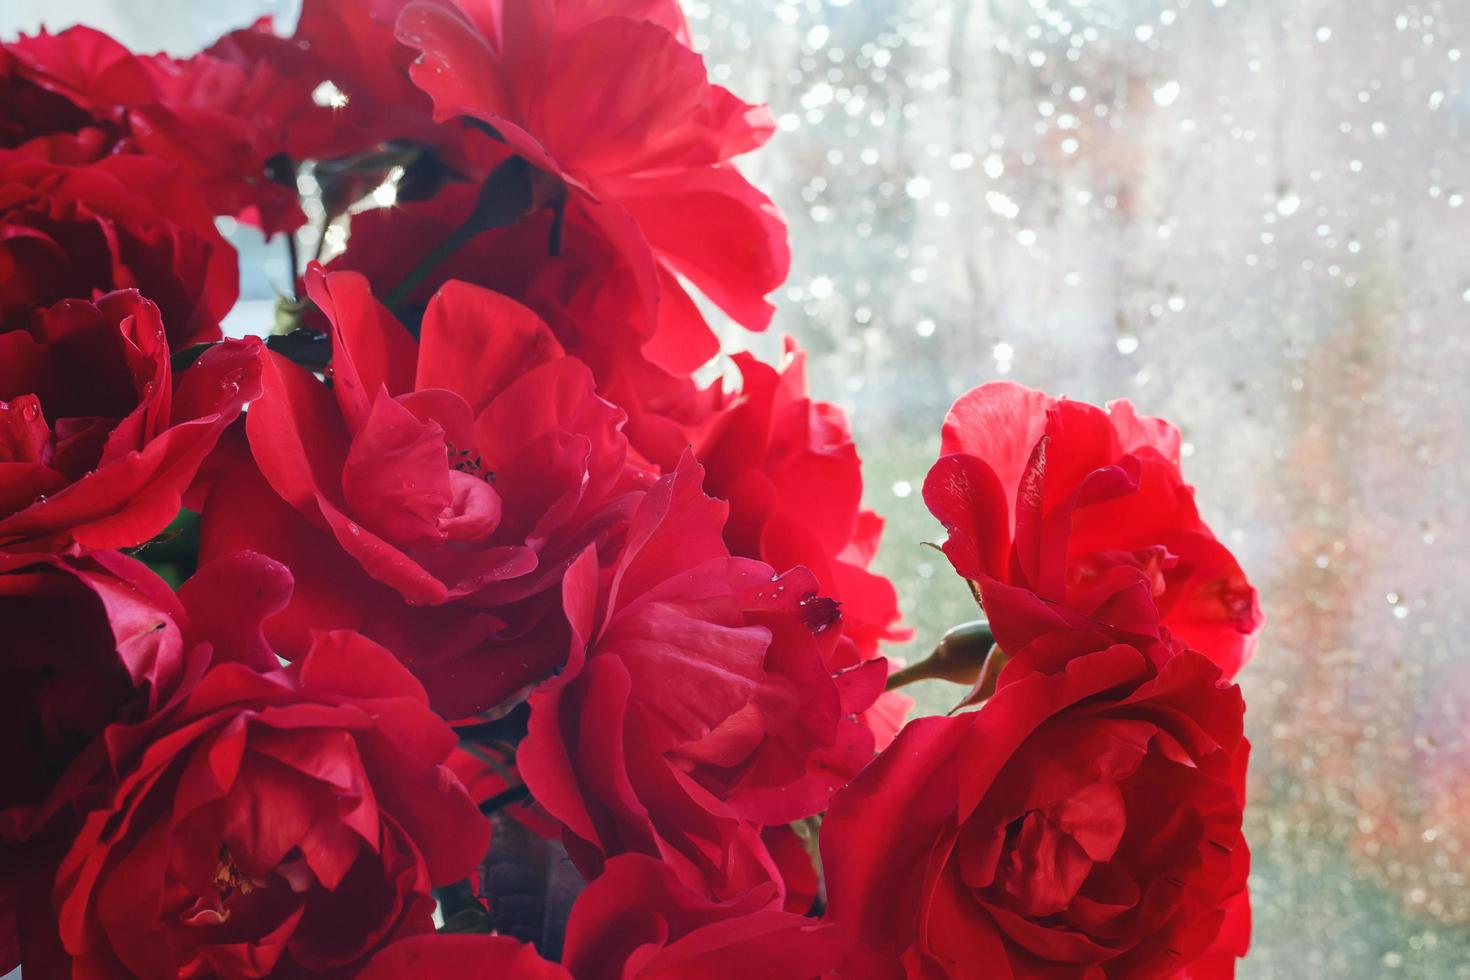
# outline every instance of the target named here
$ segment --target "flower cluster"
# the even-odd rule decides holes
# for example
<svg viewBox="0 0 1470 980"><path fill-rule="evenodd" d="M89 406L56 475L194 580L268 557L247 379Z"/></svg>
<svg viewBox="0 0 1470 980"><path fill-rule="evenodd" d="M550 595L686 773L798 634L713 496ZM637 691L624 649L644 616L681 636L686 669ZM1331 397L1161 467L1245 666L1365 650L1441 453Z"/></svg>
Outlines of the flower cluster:
<svg viewBox="0 0 1470 980"><path fill-rule="evenodd" d="M0 46L0 753L0 974L19 964L27 977L512 977L547 978L1228 976L1248 937L1240 693L1227 682L1250 654L1261 617L1244 574L1195 513L1172 428L1119 405L1106 412L1007 385L977 388L952 410L925 498L950 533L944 550L985 609L983 661L961 643L897 672L879 646L907 639L892 584L872 570L883 521L863 506L862 466L843 412L807 393L803 354L788 341L778 365L735 353L739 382L699 380L721 347L702 309L762 331L789 261L782 215L730 162L772 135L770 115L709 81L675 0L306 0L292 36L261 20L187 59L138 54L84 26ZM259 336L223 340L220 323L237 300L237 257L214 222L241 220L289 243L292 294ZM907 679L943 675L970 680L969 712L904 724ZM347 246L297 266L298 232L312 214Z"/></svg>

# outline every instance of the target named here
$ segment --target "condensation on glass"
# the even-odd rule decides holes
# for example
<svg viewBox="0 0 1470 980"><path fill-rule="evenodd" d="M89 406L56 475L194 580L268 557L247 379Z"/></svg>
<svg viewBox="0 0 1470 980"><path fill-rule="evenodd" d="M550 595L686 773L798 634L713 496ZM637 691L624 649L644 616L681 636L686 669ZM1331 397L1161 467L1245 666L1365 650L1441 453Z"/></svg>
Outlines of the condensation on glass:
<svg viewBox="0 0 1470 980"><path fill-rule="evenodd" d="M1470 977L1470 661L1464 637L1470 575L1470 7L1458 3L1079 0L707 0L690 5L693 30L718 79L773 105L780 132L745 168L789 215L796 260L777 323L811 349L814 388L850 408L867 466L869 504L890 518L881 567L897 581L921 649L974 610L966 590L922 542L939 535L919 496L947 402L972 384L1003 377L1094 402L1123 397L1179 423L1201 508L1261 589L1269 622L1258 656L1242 677L1254 750L1247 832L1254 849L1255 946L1241 977ZM947 710L955 691L940 686L920 692L925 710Z"/></svg>

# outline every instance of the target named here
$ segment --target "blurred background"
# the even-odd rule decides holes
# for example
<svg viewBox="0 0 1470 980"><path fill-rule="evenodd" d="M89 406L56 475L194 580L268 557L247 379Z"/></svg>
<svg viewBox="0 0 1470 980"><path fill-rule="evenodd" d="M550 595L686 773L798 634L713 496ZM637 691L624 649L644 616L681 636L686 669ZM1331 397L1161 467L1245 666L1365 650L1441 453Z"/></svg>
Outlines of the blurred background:
<svg viewBox="0 0 1470 980"><path fill-rule="evenodd" d="M918 496L948 403L968 387L1000 376L1094 403L1124 396L1183 428L1187 470L1204 513L1259 587L1269 622L1257 657L1242 675L1254 748L1247 832L1254 851L1255 944L1240 977L1470 978L1470 662L1464 640L1470 589L1470 4L1435 0L690 0L691 28L716 80L774 109L780 132L743 167L785 209L796 258L771 335L727 332L727 343L774 357L781 331L810 348L813 391L848 408L866 461L869 504L890 519L880 569L895 579L918 640L894 654L917 660L947 627L976 614L965 587L922 542L941 536ZM91 22L136 48L186 53L265 12L291 23L292 0L4 0L0 31ZM241 239L247 301L235 323L263 327L285 270L283 249ZM937 683L916 689L924 712L948 710L960 691Z"/></svg>

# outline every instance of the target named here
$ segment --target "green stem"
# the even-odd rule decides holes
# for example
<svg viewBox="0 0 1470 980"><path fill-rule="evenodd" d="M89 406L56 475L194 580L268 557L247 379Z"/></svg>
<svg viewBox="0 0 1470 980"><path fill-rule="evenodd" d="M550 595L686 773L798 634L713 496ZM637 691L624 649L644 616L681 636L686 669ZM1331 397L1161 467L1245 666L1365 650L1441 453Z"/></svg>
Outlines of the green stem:
<svg viewBox="0 0 1470 980"><path fill-rule="evenodd" d="M288 255L289 288L293 301L299 302L300 296L297 290L297 282L300 270L297 236L295 230L289 230L284 233L286 240Z"/></svg>
<svg viewBox="0 0 1470 980"><path fill-rule="evenodd" d="M386 306L397 312L436 268L483 231L474 220L470 220L457 228L449 236L430 251L399 283L387 297Z"/></svg>
<svg viewBox="0 0 1470 980"><path fill-rule="evenodd" d="M318 236L313 249L312 262L320 262L324 249L326 236L333 222L333 217L329 212L325 212L320 226L318 230Z"/></svg>
<svg viewBox="0 0 1470 980"><path fill-rule="evenodd" d="M430 275L447 259L484 231L513 224L521 219L533 205L534 197L530 180L533 168L521 157L512 157L498 166L482 185L474 208L464 222L414 266L388 295L386 305L397 313Z"/></svg>

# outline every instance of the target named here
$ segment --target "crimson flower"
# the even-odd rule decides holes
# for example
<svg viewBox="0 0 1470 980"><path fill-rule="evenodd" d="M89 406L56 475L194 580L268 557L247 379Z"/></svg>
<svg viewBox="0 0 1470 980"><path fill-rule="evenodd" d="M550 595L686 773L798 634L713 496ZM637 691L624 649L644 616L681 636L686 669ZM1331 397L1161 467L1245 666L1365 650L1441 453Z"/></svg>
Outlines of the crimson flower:
<svg viewBox="0 0 1470 980"><path fill-rule="evenodd" d="M110 723L140 722L158 709L182 684L187 670L180 624L183 612L170 588L142 563L114 552L97 552L77 559L42 554L0 555L0 605L7 628L0 644L0 695L4 700L0 741L13 765L0 787L0 840L16 841L30 835L81 790L74 775L62 786L75 761Z"/></svg>
<svg viewBox="0 0 1470 980"><path fill-rule="evenodd" d="M105 34L80 25L54 35L44 32L6 44L0 63L0 89L5 90L7 106L0 120L0 147L25 147L31 154L64 163L90 163L110 154L144 154L167 162L196 187L214 214L235 215L271 234L303 224L293 173L288 167L274 173L278 156L304 156L326 145L334 130L334 112L311 98L321 78L314 58L289 40L274 35L265 20L244 31L232 32L207 51L182 60L163 55L136 55Z"/></svg>
<svg viewBox="0 0 1470 980"><path fill-rule="evenodd" d="M61 938L79 976L349 975L374 952L399 937L433 931L431 888L468 875L488 844L489 826L443 762L457 741L450 728L430 710L423 690L386 650L354 633L318 633L305 657L290 668L267 670L239 663L215 664L181 702L148 726L149 743L104 806L90 814L60 868L55 891Z"/></svg>
<svg viewBox="0 0 1470 980"><path fill-rule="evenodd" d="M49 898L55 870L86 812L107 799L119 772L126 770L139 750L139 727L188 692L210 661L275 665L260 634L260 620L282 604L291 584L285 568L255 555L233 555L202 567L176 594L142 563L114 552L101 551L74 558L42 554L0 555L0 617L7 625L0 638L0 747L7 761L0 790L0 969L9 970L23 960L28 975L49 976L66 970Z"/></svg>
<svg viewBox="0 0 1470 980"><path fill-rule="evenodd" d="M677 5L664 2L589 4L568 0L512 4L496 0L394 0L380 5L382 14L397 12L397 38L423 55L412 67L413 81L432 98L437 120L471 117L493 128L509 150L565 185L571 222L589 225L625 259L633 273L647 338L659 332L655 361L672 372L687 371L712 357L719 345L678 282L683 276L741 324L763 330L773 310L763 297L783 281L790 261L783 220L769 200L745 181L728 160L763 143L774 129L768 113L744 103L708 81L703 61L688 45Z"/></svg>
<svg viewBox="0 0 1470 980"><path fill-rule="evenodd" d="M213 347L175 379L160 309L133 289L103 295L94 302L66 299L39 313L29 326L0 332L0 536L0 550L29 550L65 547L73 543L96 549L139 545L163 529L179 510L181 499L200 465L246 402L260 392L259 340L230 341Z"/></svg>
<svg viewBox="0 0 1470 980"><path fill-rule="evenodd" d="M552 602L565 565L584 548L617 534L644 481L626 466L621 412L596 397L589 369L564 353L547 327L527 309L497 294L456 282L443 288L428 308L418 342L372 297L366 280L353 273L308 275L309 293L332 323L331 385L273 353L264 358L263 395L248 414L246 428L257 472L246 470L215 481L204 510L202 552L208 556L249 548L272 556L292 567L298 584L290 605L268 625L283 657L305 653L313 630L327 627L359 630L394 650L428 688L437 710L454 719L480 712L552 672L562 659L567 627Z"/></svg>
<svg viewBox="0 0 1470 980"><path fill-rule="evenodd" d="M762 330L773 312L763 297L783 281L789 261L784 223L771 204L736 172L729 159L764 142L772 130L769 115L708 82L702 60L691 50L679 6L668 0L619 0L601 5L562 0L507 5L497 0L379 0L373 20L337 0L315 0L295 37L318 52L329 51L351 113L360 102L407 134L415 101L402 96L394 69L359 80L344 53L372 51L355 62L398 66L402 59L384 45L383 29L396 21L399 39L420 55L412 74L444 126L407 137L428 144L465 183L449 183L433 198L363 213L354 219L354 245L333 266L364 272L374 281L394 282L403 276L405 242L437 243L453 235L476 207L477 183L514 155L534 166L530 211L512 226L482 231L412 288L404 304L415 309L445 280L462 279L507 294L537 311L571 353L592 367L601 394L627 411L629 441L646 460L671 469L688 443L689 432L718 407L718 392L696 387L688 376L717 353L718 343L683 283L688 281L745 326ZM601 92L595 108L580 92Z"/></svg>
<svg viewBox="0 0 1470 980"><path fill-rule="evenodd" d="M177 168L154 158L135 155L110 156L85 166L54 163L23 150L0 152L0 320L8 328L27 325L60 299L87 299L119 289L138 289L159 307L171 348L219 338L219 322L238 298L237 255L216 231L209 209Z"/></svg>
<svg viewBox="0 0 1470 980"><path fill-rule="evenodd" d="M1249 923L1245 883L1250 858L1240 829L1248 746L1241 733L1243 705L1238 688L1224 685L1219 669L1195 651L1120 643L1081 620L1033 608L1029 623L1010 619L1010 605L994 603L1008 625L1002 647L1012 656L992 697L973 713L912 721L875 762L834 798L821 832L831 915L858 940L843 975L868 977L1130 978L1201 978L1233 975L1233 957L1243 953Z"/></svg>
<svg viewBox="0 0 1470 980"><path fill-rule="evenodd" d="M115 149L126 132L123 108L149 100L152 90L143 67L129 50L108 36L89 27L77 26L55 35L44 33L0 46L0 149L12 149L29 145L47 155L87 162Z"/></svg>
<svg viewBox="0 0 1470 980"><path fill-rule="evenodd" d="M733 553L761 559L781 568L799 564L813 570L830 596L842 602L844 635L853 640L865 660L877 655L879 640L903 641L912 633L897 626L900 615L892 583L867 569L877 550L884 522L877 514L863 508L861 463L845 413L836 405L811 399L805 385L805 354L787 337L780 368L773 368L744 353L732 357L743 377L740 393L695 436L695 451L707 470L705 489L731 503L725 537Z"/></svg>
<svg viewBox="0 0 1470 980"><path fill-rule="evenodd" d="M334 121L331 109L312 100L319 81L311 55L271 31L268 19L247 29L231 32L209 49L182 60L159 54L139 59L147 72L153 91L148 103L132 108L127 117L136 150L171 162L199 187L214 214L234 216L269 235L296 229L305 223L290 157L299 159L331 137Z"/></svg>
<svg viewBox="0 0 1470 980"><path fill-rule="evenodd" d="M979 386L956 401L944 424L941 457L925 480L925 502L950 533L943 549L959 573L982 584L988 580L1024 587L1050 603L1064 603L1108 625L1148 637L1164 626L1186 645L1207 655L1231 678L1252 655L1262 620L1256 594L1233 556L1202 521L1180 470L1180 435L1163 420L1137 416L1128 401L1115 402L1107 411L1003 382Z"/></svg>
<svg viewBox="0 0 1470 980"><path fill-rule="evenodd" d="M854 716L874 702L887 674L882 659L834 673L826 656L841 638L836 604L818 595L817 580L804 568L778 574L761 561L730 557L721 536L727 506L701 492L703 472L691 456L648 491L628 530L623 551L605 575L589 551L568 569L561 593L573 634L565 667L531 696L530 732L517 751L517 764L536 801L564 824L568 853L588 877L599 872L605 858L622 853L642 853L668 862L689 885L723 896L781 876L759 836L760 825L786 823L821 811L830 795L873 756L873 736Z"/></svg>

